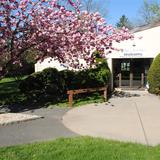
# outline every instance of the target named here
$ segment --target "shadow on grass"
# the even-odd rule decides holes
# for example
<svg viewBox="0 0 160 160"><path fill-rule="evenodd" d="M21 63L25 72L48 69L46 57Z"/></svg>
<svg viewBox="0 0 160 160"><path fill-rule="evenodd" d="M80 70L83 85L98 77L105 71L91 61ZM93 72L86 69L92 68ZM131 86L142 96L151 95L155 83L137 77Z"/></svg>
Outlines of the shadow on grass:
<svg viewBox="0 0 160 160"><path fill-rule="evenodd" d="M48 95L40 93L29 93L27 94L21 93L19 89L18 90L19 81L15 81L11 80L13 81L1 82L0 83L0 113L7 112L21 112L33 109L43 108L47 108L49 105L52 108L56 106L61 107L68 107L68 96L66 95L65 97L58 99L53 95ZM87 104L92 103L98 103L103 102L103 96L100 95L100 93L92 93L90 94L83 94L75 95L74 97L73 106L78 106Z"/></svg>

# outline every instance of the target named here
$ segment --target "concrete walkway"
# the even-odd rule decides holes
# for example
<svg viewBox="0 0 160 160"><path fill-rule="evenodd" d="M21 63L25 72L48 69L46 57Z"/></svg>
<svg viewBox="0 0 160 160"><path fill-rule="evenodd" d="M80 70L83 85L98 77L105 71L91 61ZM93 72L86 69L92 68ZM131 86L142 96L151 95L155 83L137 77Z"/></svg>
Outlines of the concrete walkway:
<svg viewBox="0 0 160 160"><path fill-rule="evenodd" d="M70 137L75 136L77 135L65 127L62 123L62 116L70 109L64 108L45 109L41 109L32 110L22 113L28 114L39 115L43 117L45 118L43 118L29 121L11 124L4 126L0 126L0 147L4 146L8 146L20 144L25 144L29 143L42 141L51 140L62 137Z"/></svg>
<svg viewBox="0 0 160 160"><path fill-rule="evenodd" d="M137 97L121 98L115 97L110 99L108 104L88 105L83 107L75 108L67 112L63 117L63 122L66 127L71 130L81 135L87 135L97 137L102 137L104 138L125 141L140 143L148 145L155 145L160 144L160 98L156 96L152 95L147 92L143 91L138 91L140 92L135 92L140 95Z"/></svg>

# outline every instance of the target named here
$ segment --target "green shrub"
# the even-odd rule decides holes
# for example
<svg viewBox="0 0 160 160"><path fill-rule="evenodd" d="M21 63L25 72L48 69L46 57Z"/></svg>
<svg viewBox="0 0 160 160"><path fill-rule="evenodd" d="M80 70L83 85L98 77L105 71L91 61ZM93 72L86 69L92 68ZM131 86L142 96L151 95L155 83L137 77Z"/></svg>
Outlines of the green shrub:
<svg viewBox="0 0 160 160"><path fill-rule="evenodd" d="M42 72L43 80L44 89L47 95L48 94L56 94L58 95L63 94L65 86L65 82L64 80L57 69L53 68L46 68L48 69L44 69Z"/></svg>
<svg viewBox="0 0 160 160"><path fill-rule="evenodd" d="M21 91L27 93L25 92L30 92L39 91L39 93L48 94L54 94L58 95L63 94L64 90L64 81L60 75L57 69L53 68L48 68L40 72L34 73L29 76L24 80L20 83L19 87Z"/></svg>
<svg viewBox="0 0 160 160"><path fill-rule="evenodd" d="M149 86L149 92L156 94L160 94L160 53L154 60L152 63L148 73L148 77L146 78L148 78Z"/></svg>
<svg viewBox="0 0 160 160"><path fill-rule="evenodd" d="M25 93L30 91L37 90L42 90L44 86L43 84L42 77L42 73L40 72L36 72L38 73L34 73L29 76L25 79L20 82L19 87L20 90Z"/></svg>
<svg viewBox="0 0 160 160"><path fill-rule="evenodd" d="M96 66L98 67L89 69L77 71L76 72L72 71L66 71L68 70L62 71L61 72L62 74L65 82L65 86L66 90L78 89L83 88L91 88L100 87L105 85L108 84L110 76L110 72L108 68L108 66L106 62L102 62L104 63L98 65Z"/></svg>
<svg viewBox="0 0 160 160"><path fill-rule="evenodd" d="M103 63L98 65L97 67L98 71L97 78L97 81L98 79L102 86L103 83L103 85L107 85L109 83L110 77L111 76L109 68L107 62L106 61L104 62Z"/></svg>
<svg viewBox="0 0 160 160"><path fill-rule="evenodd" d="M67 90L85 88L89 88L100 87L106 85L109 81L110 73L106 62L99 65L95 68L85 70L77 71L72 71L68 70L58 71L57 69L53 68L49 68L45 69L41 72L34 73L20 83L19 87L21 91L27 93L31 94L35 93L39 95L39 94L52 95L55 97L62 98L66 97Z"/></svg>
<svg viewBox="0 0 160 160"><path fill-rule="evenodd" d="M71 86L75 85L73 83L75 82L76 72L69 70L63 70L59 72L59 73L61 77L64 81L65 85L64 83L64 88L66 94L66 91L71 89L72 87Z"/></svg>

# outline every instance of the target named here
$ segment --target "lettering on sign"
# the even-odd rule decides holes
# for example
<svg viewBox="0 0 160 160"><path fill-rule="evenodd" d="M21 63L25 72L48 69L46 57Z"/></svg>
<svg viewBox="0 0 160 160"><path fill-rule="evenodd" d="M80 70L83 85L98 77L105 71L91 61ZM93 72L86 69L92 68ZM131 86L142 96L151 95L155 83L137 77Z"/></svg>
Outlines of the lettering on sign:
<svg viewBox="0 0 160 160"><path fill-rule="evenodd" d="M144 50L142 49L134 49L132 50L123 50L123 55L122 53L121 57L133 57L134 58L139 57L143 57Z"/></svg>
<svg viewBox="0 0 160 160"><path fill-rule="evenodd" d="M124 53L124 56L143 56L143 53Z"/></svg>

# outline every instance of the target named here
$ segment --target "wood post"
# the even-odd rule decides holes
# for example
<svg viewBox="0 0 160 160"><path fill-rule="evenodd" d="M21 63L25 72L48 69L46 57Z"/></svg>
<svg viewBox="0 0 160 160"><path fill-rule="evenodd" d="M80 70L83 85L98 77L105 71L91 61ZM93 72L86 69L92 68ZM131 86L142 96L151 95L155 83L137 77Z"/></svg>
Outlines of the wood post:
<svg viewBox="0 0 160 160"><path fill-rule="evenodd" d="M132 88L133 84L133 73L130 73L130 88Z"/></svg>
<svg viewBox="0 0 160 160"><path fill-rule="evenodd" d="M144 85L144 73L141 73L141 86L143 89Z"/></svg>
<svg viewBox="0 0 160 160"><path fill-rule="evenodd" d="M69 103L69 107L72 107L73 103L73 95L79 94L82 93L94 92L99 91L103 91L104 101L107 101L107 92L108 86L104 86L106 87L91 88L82 89L72 90L67 91Z"/></svg>
<svg viewBox="0 0 160 160"><path fill-rule="evenodd" d="M73 99L73 93L70 92L69 97L69 107L72 107Z"/></svg>
<svg viewBox="0 0 160 160"><path fill-rule="evenodd" d="M122 84L122 74L120 72L118 76L119 78L119 88L121 88Z"/></svg>
<svg viewBox="0 0 160 160"><path fill-rule="evenodd" d="M104 100L106 103L107 99L107 87L108 89L107 85L104 91Z"/></svg>

